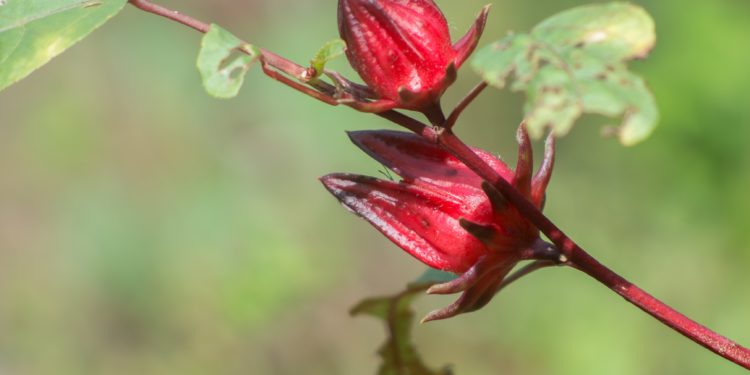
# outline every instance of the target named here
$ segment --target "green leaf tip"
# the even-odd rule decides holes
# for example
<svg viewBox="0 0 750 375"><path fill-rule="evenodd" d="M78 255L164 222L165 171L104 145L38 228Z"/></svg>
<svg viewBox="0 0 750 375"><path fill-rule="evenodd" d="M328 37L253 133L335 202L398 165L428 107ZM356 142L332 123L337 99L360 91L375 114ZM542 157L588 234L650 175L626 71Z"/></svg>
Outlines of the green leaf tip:
<svg viewBox="0 0 750 375"><path fill-rule="evenodd" d="M312 74L306 78L311 79L319 77L324 72L326 63L344 54L346 49L346 45L344 41L340 39L335 39L325 43L317 52L310 62L310 66L312 69Z"/></svg>
<svg viewBox="0 0 750 375"><path fill-rule="evenodd" d="M491 85L501 89L510 86L511 90L526 93L525 121L531 135L539 139L549 129L557 136L566 135L580 116L587 113L623 118L621 123L612 133L625 145L633 145L648 137L658 122L659 114L654 98L643 79L627 70L627 61L645 58L654 46L656 39L654 21L643 8L627 3L607 3L581 6L565 11L546 19L533 28L530 33L512 34L478 51L471 62L474 69Z"/></svg>
<svg viewBox="0 0 750 375"><path fill-rule="evenodd" d="M0 91L24 78L84 38L115 15L123 8L127 0L6 0L1 2L0 13Z"/></svg>
<svg viewBox="0 0 750 375"><path fill-rule="evenodd" d="M245 75L255 61L260 58L261 54L258 48L244 42L228 31L215 24L211 24L209 31L202 37L201 46L196 65L201 75L204 88L209 95L223 99L236 97L243 83Z"/></svg>
<svg viewBox="0 0 750 375"><path fill-rule="evenodd" d="M431 268L428 268L419 278L409 285L411 287L416 287L418 288L424 285L430 285L445 283L454 280L458 276L452 273Z"/></svg>

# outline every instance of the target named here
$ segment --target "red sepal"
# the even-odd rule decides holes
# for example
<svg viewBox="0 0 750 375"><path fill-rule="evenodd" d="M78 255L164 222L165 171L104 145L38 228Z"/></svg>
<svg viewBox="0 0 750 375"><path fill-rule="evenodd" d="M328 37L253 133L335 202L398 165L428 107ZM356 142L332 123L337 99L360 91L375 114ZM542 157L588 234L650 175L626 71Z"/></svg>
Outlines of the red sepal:
<svg viewBox="0 0 750 375"><path fill-rule="evenodd" d="M463 229L459 223L459 218L470 217L477 221L487 222L492 216L490 205L487 200L473 199L466 202L451 195L446 195L442 191L422 185L390 182L369 177L347 174L332 174L320 178L324 185L346 207L369 222L401 248L430 267L451 272L462 273L472 266L486 250L479 240Z"/></svg>

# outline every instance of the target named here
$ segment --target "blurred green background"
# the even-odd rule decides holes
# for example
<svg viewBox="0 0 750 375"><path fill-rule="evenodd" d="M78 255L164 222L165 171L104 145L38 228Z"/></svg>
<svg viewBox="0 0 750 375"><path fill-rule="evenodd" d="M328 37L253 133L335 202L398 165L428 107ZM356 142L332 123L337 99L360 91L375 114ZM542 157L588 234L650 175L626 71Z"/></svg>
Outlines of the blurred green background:
<svg viewBox="0 0 750 375"><path fill-rule="evenodd" d="M271 81L254 69L237 99L222 102L204 95L194 63L200 37L196 32L129 7L87 39L23 81L0 93L0 374L374 374L379 361L375 352L385 337L380 321L348 317L347 310L362 297L395 292L424 269L365 223L341 209L315 178L335 170L377 175L380 167L349 143L343 131L392 127L380 119L343 108L328 107ZM662 111L662 122L653 137L632 149L598 137L604 118L586 118L560 143L557 169L549 191L547 213L596 257L688 315L746 345L750 344L750 248L745 241L750 230L750 49L750 3L742 0L695 1L640 1L656 19L659 41L649 60L632 64L649 81ZM674 333L585 276L566 268L543 271L514 285L479 312L417 327L414 334L426 361L433 366L452 363L458 375L511 374L740 374L745 372ZM335 0L166 1L162 3L220 24L248 40L303 63L326 41L337 36ZM521 117L521 96L490 90L464 116L457 131L471 143L514 158L513 132ZM585 2L496 0L482 45L501 38L509 30L526 31L545 16ZM442 1L455 38L463 33L485 0ZM477 79L467 68L444 101L453 104ZM450 302L452 298L424 297L417 303L418 316ZM343 58L330 67L347 72Z"/></svg>

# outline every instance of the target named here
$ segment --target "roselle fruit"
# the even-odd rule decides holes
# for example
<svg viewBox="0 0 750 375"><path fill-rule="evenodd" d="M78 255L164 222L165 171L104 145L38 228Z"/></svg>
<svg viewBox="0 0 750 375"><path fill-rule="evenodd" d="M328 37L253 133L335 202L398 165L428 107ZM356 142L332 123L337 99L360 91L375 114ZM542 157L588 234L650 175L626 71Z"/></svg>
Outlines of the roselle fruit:
<svg viewBox="0 0 750 375"><path fill-rule="evenodd" d="M365 176L341 173L324 176L321 180L327 189L346 207L366 220L402 249L430 267L463 275L452 282L433 286L429 292L440 294L464 292L456 303L429 315L426 320L442 319L480 308L490 300L510 270L524 258L524 251L542 245L537 228L528 221L493 188L457 159L434 143L412 133L392 131L362 131L350 133L351 140L366 153L399 175L403 180L397 182ZM478 149L472 150L486 163L541 210L552 170L554 157L553 137L549 139L544 161L536 175L532 177L532 150L528 135L523 125L519 130L519 160L514 172L503 162L488 152Z"/></svg>
<svg viewBox="0 0 750 375"><path fill-rule="evenodd" d="M338 23L340 35L347 45L346 55L352 66L372 91L378 95L378 99L392 101L394 107L433 113L444 91L455 80L456 72L476 46L485 24L488 7L484 8L467 34L452 45L446 18L432 0L338 0Z"/></svg>

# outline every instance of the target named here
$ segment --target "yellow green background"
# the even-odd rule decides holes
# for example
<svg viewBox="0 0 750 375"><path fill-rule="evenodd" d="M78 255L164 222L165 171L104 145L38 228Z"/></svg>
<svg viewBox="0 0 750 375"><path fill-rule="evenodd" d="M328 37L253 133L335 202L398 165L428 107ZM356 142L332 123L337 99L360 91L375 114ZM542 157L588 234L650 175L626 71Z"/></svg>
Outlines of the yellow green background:
<svg viewBox="0 0 750 375"><path fill-rule="evenodd" d="M45 67L0 94L0 375L82 374L375 374L384 331L376 319L348 317L348 309L362 297L396 292L425 268L345 210L324 190L316 178L335 170L377 175L382 168L350 144L343 131L393 127L379 118L316 102L274 82L254 69L237 99L222 102L204 94L195 64L200 34L127 6L116 18ZM605 118L587 117L559 144L558 165L550 187L546 212L597 258L688 315L746 345L750 345L750 147L750 2L739 0L696 1L656 0L640 2L656 19L658 43L651 57L632 66L648 80L662 111L662 122L650 140L630 149L598 136ZM507 289L481 312L416 327L416 340L426 361L434 366L452 363L457 375L512 374L742 374L746 372L669 330L581 273L567 269L544 270ZM169 1L162 3L224 27L249 41L305 64L324 42L337 36L335 0ZM513 133L521 117L522 96L493 90L483 95L457 125L457 132L473 144L515 160ZM482 45L501 38L509 30L525 31L545 17L583 1L495 1ZM464 33L484 1L442 1L454 38ZM448 107L474 84L477 76L467 68L444 100ZM451 298L423 297L417 305L418 316L450 302ZM350 73L343 58L329 66Z"/></svg>

